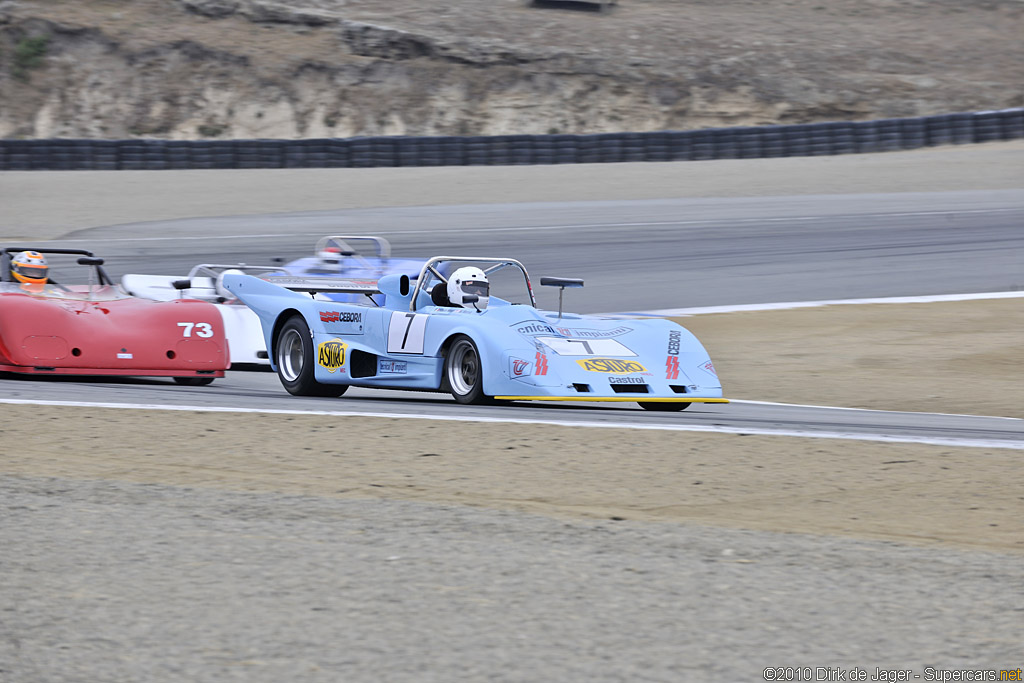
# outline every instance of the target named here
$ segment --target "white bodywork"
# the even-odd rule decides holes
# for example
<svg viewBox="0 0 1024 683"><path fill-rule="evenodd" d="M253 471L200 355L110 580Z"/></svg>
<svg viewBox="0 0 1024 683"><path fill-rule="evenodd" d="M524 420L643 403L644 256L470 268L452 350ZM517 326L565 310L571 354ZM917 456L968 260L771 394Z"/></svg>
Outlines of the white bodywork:
<svg viewBox="0 0 1024 683"><path fill-rule="evenodd" d="M376 279L391 272L406 272L411 278L419 274L423 259L391 259L391 244L383 237L361 235L351 236L342 235L322 237L316 244L313 257L306 257L281 266L253 266L245 264L201 264L193 267L187 276L127 274L122 277L121 284L123 289L134 296L161 301L183 298L197 299L215 304L223 319L232 365L255 364L270 367L261 326L258 317L221 284L225 274L244 274L258 277L289 276L321 278L345 276ZM327 301L332 299L320 293L313 293L312 299ZM365 255L353 245L364 246ZM184 288L174 287L176 282Z"/></svg>
<svg viewBox="0 0 1024 683"><path fill-rule="evenodd" d="M229 270L238 273L244 273L243 269L237 266L230 266L215 277L195 275L184 278L179 276L127 274L122 277L122 288L132 295L144 298L165 301L180 298L193 298L213 303L222 317L227 341L231 365L246 364L270 365L259 320L255 313L219 285L222 273ZM185 279L190 280L192 286L178 290L172 283ZM276 268L259 268L261 272L285 272ZM208 264L193 268L193 274L202 268L209 269Z"/></svg>

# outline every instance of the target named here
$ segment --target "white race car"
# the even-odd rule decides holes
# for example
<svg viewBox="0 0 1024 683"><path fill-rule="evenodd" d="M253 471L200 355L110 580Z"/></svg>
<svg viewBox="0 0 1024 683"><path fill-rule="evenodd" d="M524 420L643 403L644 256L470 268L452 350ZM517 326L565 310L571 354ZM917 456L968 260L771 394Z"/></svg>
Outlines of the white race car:
<svg viewBox="0 0 1024 683"><path fill-rule="evenodd" d="M390 273L405 274L413 278L417 277L425 259L395 259L391 257L391 246L385 238L373 236L329 236L320 239L315 246L314 255L279 266L256 266L245 264L201 264L194 267L187 276L127 274L122 277L121 287L133 296L160 301L179 299L197 299L215 304L222 317L229 348L231 369L270 367L260 322L256 315L222 285L226 273L249 275L272 281L276 278L292 277L313 278L379 278ZM343 293L315 293L315 300L353 302L359 295ZM354 248L353 244L370 245L365 254Z"/></svg>

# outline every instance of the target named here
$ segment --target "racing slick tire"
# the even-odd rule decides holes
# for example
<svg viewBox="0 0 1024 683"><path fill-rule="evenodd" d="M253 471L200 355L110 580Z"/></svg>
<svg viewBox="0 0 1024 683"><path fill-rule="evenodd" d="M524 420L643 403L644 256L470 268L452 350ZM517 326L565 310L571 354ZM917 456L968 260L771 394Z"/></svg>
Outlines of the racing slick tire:
<svg viewBox="0 0 1024 683"><path fill-rule="evenodd" d="M287 391L293 395L304 396L336 397L342 395L349 386L345 384L323 384L316 381L314 375L316 361L310 329L302 316L297 314L287 320L278 331L274 340L274 350L279 379Z"/></svg>
<svg viewBox="0 0 1024 683"><path fill-rule="evenodd" d="M474 404L491 403L493 400L483 394L483 375L480 355L475 344L470 338L460 334L454 338L447 351L444 363L444 385L458 403L465 404Z"/></svg>
<svg viewBox="0 0 1024 683"><path fill-rule="evenodd" d="M211 377L173 377L174 382L180 385L189 386L205 386L211 384L215 379Z"/></svg>
<svg viewBox="0 0 1024 683"><path fill-rule="evenodd" d="M676 412L684 410L689 407L692 403L682 402L638 402L638 405L642 408L646 410L658 412Z"/></svg>

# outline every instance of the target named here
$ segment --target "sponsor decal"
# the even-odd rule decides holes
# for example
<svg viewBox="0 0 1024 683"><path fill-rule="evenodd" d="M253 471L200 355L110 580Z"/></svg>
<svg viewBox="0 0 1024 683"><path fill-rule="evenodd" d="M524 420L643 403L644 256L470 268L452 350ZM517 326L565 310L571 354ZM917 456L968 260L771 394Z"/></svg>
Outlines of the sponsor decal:
<svg viewBox="0 0 1024 683"><path fill-rule="evenodd" d="M322 322L360 323L362 320L362 313L358 312L320 311L319 315Z"/></svg>
<svg viewBox="0 0 1024 683"><path fill-rule="evenodd" d="M520 323L518 327L516 327L516 331L524 335L551 334L559 334L555 328L547 324L540 321L527 321L523 323Z"/></svg>
<svg viewBox="0 0 1024 683"><path fill-rule="evenodd" d="M620 326L610 330L583 329L553 326L538 320L517 323L516 331L524 335L555 335L567 337L593 339L608 338L622 335L633 331L633 328L626 326Z"/></svg>
<svg viewBox="0 0 1024 683"><path fill-rule="evenodd" d="M668 355L673 355L678 356L680 351L681 337L681 333L678 331L670 331L669 334L668 349L667 351Z"/></svg>
<svg viewBox="0 0 1024 683"><path fill-rule="evenodd" d="M562 335L568 337L596 339L619 336L633 331L631 327L620 326L610 330L580 329L574 329L563 327L554 328Z"/></svg>
<svg viewBox="0 0 1024 683"><path fill-rule="evenodd" d="M641 373L646 372L646 368L638 362L617 359L605 358L591 358L593 359L577 360L577 363L587 371L607 373L608 374L624 374Z"/></svg>
<svg viewBox="0 0 1024 683"><path fill-rule="evenodd" d="M699 367L709 373L717 377L717 373L712 363L709 359L708 361L700 365Z"/></svg>
<svg viewBox="0 0 1024 683"><path fill-rule="evenodd" d="M122 348L115 356L119 359L133 359L133 354L128 352L126 348Z"/></svg>
<svg viewBox="0 0 1024 683"><path fill-rule="evenodd" d="M339 339L334 339L321 343L318 348L318 364L333 373L345 364L345 360L347 344Z"/></svg>
<svg viewBox="0 0 1024 683"><path fill-rule="evenodd" d="M531 374L531 369L533 364L529 361L520 358L510 357L510 376L514 378L527 376Z"/></svg>
<svg viewBox="0 0 1024 683"><path fill-rule="evenodd" d="M610 384L644 384L645 380L641 377L628 376L624 377L610 376L608 379Z"/></svg>
<svg viewBox="0 0 1024 683"><path fill-rule="evenodd" d="M680 373L680 369L678 357L680 351L681 335L680 331L670 331L669 336L667 349L666 372L666 378L671 380L678 379Z"/></svg>
<svg viewBox="0 0 1024 683"><path fill-rule="evenodd" d="M536 366L536 370L535 374L538 376L545 376L548 371L548 360L546 354L538 351L535 358Z"/></svg>
<svg viewBox="0 0 1024 683"><path fill-rule="evenodd" d="M378 359L378 374L407 374L408 361L401 361L386 359Z"/></svg>

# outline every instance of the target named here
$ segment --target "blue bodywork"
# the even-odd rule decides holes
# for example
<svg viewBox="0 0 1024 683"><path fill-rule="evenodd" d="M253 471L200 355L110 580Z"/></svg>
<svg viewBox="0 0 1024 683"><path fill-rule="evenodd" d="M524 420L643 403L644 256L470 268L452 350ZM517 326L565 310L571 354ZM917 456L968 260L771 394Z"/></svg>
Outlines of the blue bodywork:
<svg viewBox="0 0 1024 683"><path fill-rule="evenodd" d="M310 329L317 362L314 379L320 383L401 389L440 390L447 347L459 334L470 338L478 348L482 367L483 392L486 396L514 400L724 402L721 385L707 351L690 331L666 319L619 319L552 312L492 296L485 311L435 305L428 292L444 270L424 268L413 288L396 273L376 280L349 281L360 301L350 302L314 300L308 291L323 291L311 285L302 293L251 276L229 274L223 285L255 312L260 319L272 366L277 370L274 341L277 331L292 315L301 315ZM375 301L385 300L378 306L364 294L378 291ZM533 297L528 274L523 270L531 301Z"/></svg>
<svg viewBox="0 0 1024 683"><path fill-rule="evenodd" d="M417 277L426 259L392 258L390 243L382 237L364 236L330 236L319 239L312 256L300 258L281 266L281 270L294 277L317 278L379 278L389 274L405 274L411 278ZM324 297L337 301L357 302L364 298L360 295L345 293L323 293ZM354 248L358 245L364 247L360 252Z"/></svg>

